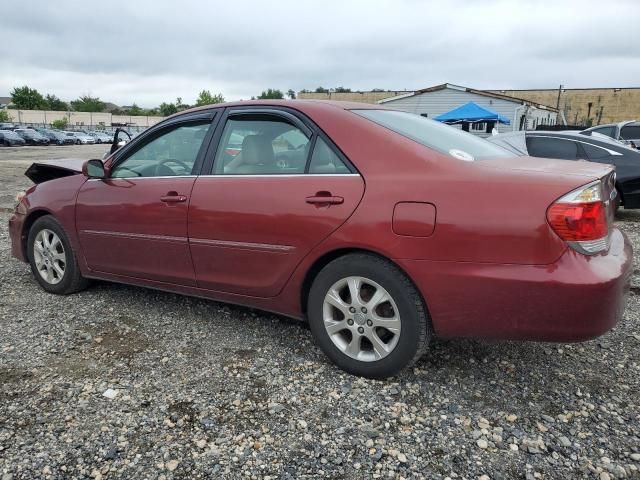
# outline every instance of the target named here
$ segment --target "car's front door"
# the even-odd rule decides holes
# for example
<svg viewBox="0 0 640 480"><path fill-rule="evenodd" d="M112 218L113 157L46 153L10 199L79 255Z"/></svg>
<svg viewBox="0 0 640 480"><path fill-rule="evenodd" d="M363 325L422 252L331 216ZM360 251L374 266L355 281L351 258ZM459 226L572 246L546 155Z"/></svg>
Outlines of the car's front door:
<svg viewBox="0 0 640 480"><path fill-rule="evenodd" d="M85 182L78 195L76 207L76 225L83 253L89 268L94 271L183 285L195 286L195 275L190 254L187 236L187 216L191 192L203 155L211 126L211 117L172 122L129 145L114 161L106 179L91 179Z"/></svg>
<svg viewBox="0 0 640 480"><path fill-rule="evenodd" d="M276 111L248 112L242 109L229 112L220 136L212 175L202 175L196 180L191 197L189 216L189 238L198 287L231 293L262 297L274 296L278 294L298 264L307 253L347 220L358 204L364 192L363 179L327 138L309 128L292 115Z"/></svg>

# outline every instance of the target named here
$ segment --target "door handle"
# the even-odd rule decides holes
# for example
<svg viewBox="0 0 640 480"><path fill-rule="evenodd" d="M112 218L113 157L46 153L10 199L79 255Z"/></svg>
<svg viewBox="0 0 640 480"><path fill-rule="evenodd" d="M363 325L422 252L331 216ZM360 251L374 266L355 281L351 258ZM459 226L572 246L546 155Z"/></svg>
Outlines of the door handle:
<svg viewBox="0 0 640 480"><path fill-rule="evenodd" d="M187 200L187 196L177 194L177 192L172 191L167 193L167 195L160 197L160 201L167 203L177 203L184 202Z"/></svg>
<svg viewBox="0 0 640 480"><path fill-rule="evenodd" d="M321 191L323 192L317 192L315 196L306 197L306 203L318 205L323 205L340 204L344 203L344 197L334 196L329 192Z"/></svg>

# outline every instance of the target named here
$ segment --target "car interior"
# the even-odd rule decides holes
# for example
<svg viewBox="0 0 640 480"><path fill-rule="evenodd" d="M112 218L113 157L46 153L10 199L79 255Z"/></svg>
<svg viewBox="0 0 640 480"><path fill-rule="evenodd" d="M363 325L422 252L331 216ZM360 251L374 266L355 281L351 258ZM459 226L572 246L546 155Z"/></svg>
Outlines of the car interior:
<svg viewBox="0 0 640 480"><path fill-rule="evenodd" d="M279 120L236 120L232 119L227 122L216 162L216 173L234 175L287 174L303 174L312 142L303 132L293 125ZM309 173L350 173L349 169L322 139L318 138L312 157Z"/></svg>

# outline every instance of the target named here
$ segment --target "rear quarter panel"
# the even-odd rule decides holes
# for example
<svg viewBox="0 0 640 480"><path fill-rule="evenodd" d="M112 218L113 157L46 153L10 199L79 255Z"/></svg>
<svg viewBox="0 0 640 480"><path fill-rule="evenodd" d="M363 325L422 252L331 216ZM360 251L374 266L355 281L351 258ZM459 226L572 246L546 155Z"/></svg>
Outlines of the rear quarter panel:
<svg viewBox="0 0 640 480"><path fill-rule="evenodd" d="M546 210L553 201L569 191L592 180L595 174L607 170L600 166L577 176L564 166L565 162L554 161L536 171L535 162L511 158L496 162L490 161L464 162L438 153L349 112L339 115L321 111L314 118L322 129L332 138L363 174L367 187L360 205L352 217L313 253L319 255L332 249L350 247L371 249L393 259L419 259L443 261L530 264L550 264L566 250L566 245L549 226L546 220ZM394 205L404 202L428 202L436 205L436 225L433 235L426 238L395 235L391 223ZM557 172L552 175L547 171L552 163Z"/></svg>

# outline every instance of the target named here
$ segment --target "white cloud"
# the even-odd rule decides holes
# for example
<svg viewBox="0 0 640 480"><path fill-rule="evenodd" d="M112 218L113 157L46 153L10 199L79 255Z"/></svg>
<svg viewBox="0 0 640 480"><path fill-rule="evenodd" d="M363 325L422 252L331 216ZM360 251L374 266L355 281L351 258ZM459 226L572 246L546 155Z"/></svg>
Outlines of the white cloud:
<svg viewBox="0 0 640 480"><path fill-rule="evenodd" d="M640 75L639 49L640 1L609 1L604 9L601 1L489 1L426 2L415 0L393 1L328 1L316 2L276 1L215 2L192 0L165 3L148 0L84 3L61 0L47 3L23 0L21 10L28 13L3 24L4 40L0 45L0 95L23 83L68 100L88 92L115 103L151 106L180 97L189 104L203 88L222 93L229 100L248 98L267 88L294 89L343 86L355 89L416 89L447 81L477 88L552 88L562 83L569 87L612 86L638 86Z"/></svg>

